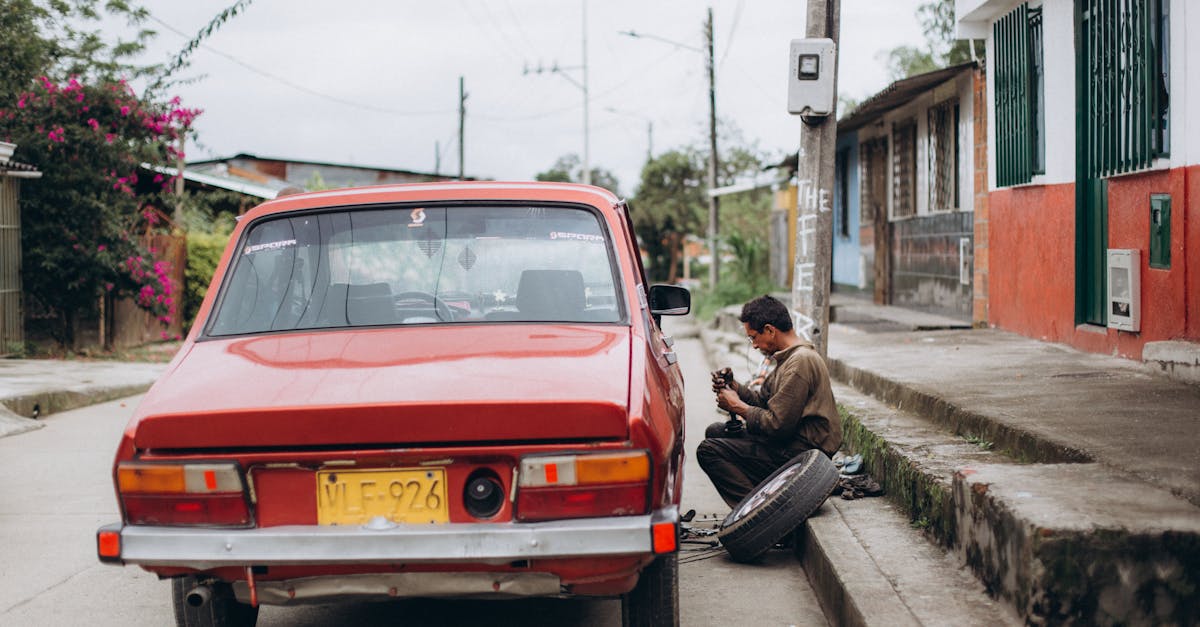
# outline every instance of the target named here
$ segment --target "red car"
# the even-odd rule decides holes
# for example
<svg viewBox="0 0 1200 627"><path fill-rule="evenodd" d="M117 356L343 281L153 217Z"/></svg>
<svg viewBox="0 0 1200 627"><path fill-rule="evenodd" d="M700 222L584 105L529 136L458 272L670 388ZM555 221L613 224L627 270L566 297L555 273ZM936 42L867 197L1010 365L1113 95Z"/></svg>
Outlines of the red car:
<svg viewBox="0 0 1200 627"><path fill-rule="evenodd" d="M627 206L607 191L583 185L540 183L454 183L390 186L308 193L267 202L243 216L231 239L190 335L165 374L145 397L124 432L112 471L123 520L97 531L98 555L106 563L135 564L170 580L179 625L254 624L259 605L417 597L621 596L626 625L678 624L677 541L683 449L683 383L669 342L659 331L658 316L687 313L691 303L685 288L647 284Z"/></svg>

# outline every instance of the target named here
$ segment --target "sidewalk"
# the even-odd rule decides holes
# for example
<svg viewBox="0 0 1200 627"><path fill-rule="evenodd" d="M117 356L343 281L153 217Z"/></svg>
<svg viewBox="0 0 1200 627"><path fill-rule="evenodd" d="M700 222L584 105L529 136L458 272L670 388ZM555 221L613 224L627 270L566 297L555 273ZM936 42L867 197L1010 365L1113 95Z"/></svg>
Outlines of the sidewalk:
<svg viewBox="0 0 1200 627"><path fill-rule="evenodd" d="M50 414L141 393L147 390L166 369L166 363L60 360L22 360L0 359L0 437L18 434L45 426L40 420Z"/></svg>
<svg viewBox="0 0 1200 627"><path fill-rule="evenodd" d="M1191 593L1200 581L1200 419L1200 386L1173 380L1142 363L1083 352L992 329L969 330L957 321L835 294L828 359L844 421L844 449L862 454L867 472L880 481L911 521L956 555L996 595L1010 604L1024 620L1035 622L1193 623L1200 614L1200 604ZM701 331L714 363L754 364L734 308L724 309L716 324ZM820 530L810 523L809 532L821 543Z"/></svg>

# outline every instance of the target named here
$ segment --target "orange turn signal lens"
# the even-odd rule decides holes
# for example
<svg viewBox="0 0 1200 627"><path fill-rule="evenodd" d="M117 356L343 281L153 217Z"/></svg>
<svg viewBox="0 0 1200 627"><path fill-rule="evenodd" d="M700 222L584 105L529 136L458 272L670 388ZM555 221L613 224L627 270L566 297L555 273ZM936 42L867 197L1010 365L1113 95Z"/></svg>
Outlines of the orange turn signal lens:
<svg viewBox="0 0 1200 627"><path fill-rule="evenodd" d="M675 523L671 522L656 523L652 527L652 533L653 549L655 554L669 553L677 550L677 532Z"/></svg>
<svg viewBox="0 0 1200 627"><path fill-rule="evenodd" d="M184 467L179 465L147 464L120 464L117 471L119 491L124 494L133 493L182 493L186 491L186 483Z"/></svg>
<svg viewBox="0 0 1200 627"><path fill-rule="evenodd" d="M102 559L116 559L120 558L121 552L121 542L120 533L116 531L100 531L97 535L97 544L98 556Z"/></svg>
<svg viewBox="0 0 1200 627"><path fill-rule="evenodd" d="M609 454L581 455L576 458L576 479L580 485L621 483L647 481L650 477L650 467L648 455L642 451Z"/></svg>

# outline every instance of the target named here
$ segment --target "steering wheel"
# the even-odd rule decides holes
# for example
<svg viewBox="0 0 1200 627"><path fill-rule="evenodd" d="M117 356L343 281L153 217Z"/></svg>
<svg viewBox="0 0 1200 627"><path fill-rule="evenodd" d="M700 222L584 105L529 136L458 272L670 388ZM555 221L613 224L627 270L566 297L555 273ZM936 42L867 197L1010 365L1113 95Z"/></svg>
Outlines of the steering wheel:
<svg viewBox="0 0 1200 627"><path fill-rule="evenodd" d="M456 318L455 309L446 303L439 297L431 293L420 291L406 291L394 295L394 299L398 307L406 301L414 302L432 307L439 321L446 322L453 322Z"/></svg>

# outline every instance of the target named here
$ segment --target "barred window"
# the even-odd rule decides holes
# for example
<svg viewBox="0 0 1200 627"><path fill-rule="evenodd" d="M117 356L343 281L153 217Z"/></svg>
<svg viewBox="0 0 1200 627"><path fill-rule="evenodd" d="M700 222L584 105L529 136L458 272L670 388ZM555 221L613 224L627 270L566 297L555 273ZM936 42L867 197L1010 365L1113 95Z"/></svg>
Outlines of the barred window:
<svg viewBox="0 0 1200 627"><path fill-rule="evenodd" d="M959 205L959 170L958 166L959 144L959 106L956 100L949 100L928 109L928 171L929 175L928 198L930 211L947 211L956 209Z"/></svg>
<svg viewBox="0 0 1200 627"><path fill-rule="evenodd" d="M993 30L995 46L995 90L996 168L998 185L1005 186L1028 183L1034 174L1044 172L1045 145L1043 57L1041 7L1031 8L1025 3L995 23Z"/></svg>
<svg viewBox="0 0 1200 627"><path fill-rule="evenodd" d="M886 207L887 199L887 137L876 137L860 143L860 225L872 223L877 209ZM878 215L883 215L883 211L879 211Z"/></svg>
<svg viewBox="0 0 1200 627"><path fill-rule="evenodd" d="M893 126L893 143L894 151L892 163L893 173L893 218L901 218L916 215L916 170L917 144L916 140L917 128L916 119L911 119Z"/></svg>
<svg viewBox="0 0 1200 627"><path fill-rule="evenodd" d="M1085 105L1080 126L1081 138L1087 147L1086 161L1087 171L1093 177L1103 177L1149 167L1155 157L1165 155L1169 150L1169 0L1123 0L1119 1L1083 0L1079 3L1083 65L1080 78L1084 92L1081 97Z"/></svg>

